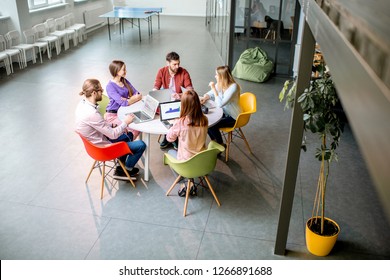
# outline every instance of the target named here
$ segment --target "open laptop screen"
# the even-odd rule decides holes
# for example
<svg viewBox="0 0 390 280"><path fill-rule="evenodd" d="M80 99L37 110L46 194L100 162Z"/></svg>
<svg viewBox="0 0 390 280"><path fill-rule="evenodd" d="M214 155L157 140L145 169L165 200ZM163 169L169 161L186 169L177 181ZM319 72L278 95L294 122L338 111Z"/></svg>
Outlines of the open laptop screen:
<svg viewBox="0 0 390 280"><path fill-rule="evenodd" d="M181 101L169 101L171 102L166 102L160 103L160 117L161 121L164 121L178 118L180 117Z"/></svg>

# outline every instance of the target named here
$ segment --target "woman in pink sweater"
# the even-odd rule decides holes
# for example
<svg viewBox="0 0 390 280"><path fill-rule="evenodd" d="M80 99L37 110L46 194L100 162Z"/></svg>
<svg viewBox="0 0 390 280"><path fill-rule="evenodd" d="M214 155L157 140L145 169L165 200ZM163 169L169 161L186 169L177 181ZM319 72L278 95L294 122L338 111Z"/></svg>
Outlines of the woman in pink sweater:
<svg viewBox="0 0 390 280"><path fill-rule="evenodd" d="M172 127L170 128L166 137L169 142L174 142L177 138L179 141L178 150L171 150L167 152L179 160L186 160L190 158L194 155L206 149L206 141L208 126L208 120L201 110L201 106L198 94L193 90L189 90L184 92L181 99L181 105L180 118L176 120ZM178 194L181 196L185 196L186 189L183 185ZM191 188L191 195L196 195L196 188Z"/></svg>

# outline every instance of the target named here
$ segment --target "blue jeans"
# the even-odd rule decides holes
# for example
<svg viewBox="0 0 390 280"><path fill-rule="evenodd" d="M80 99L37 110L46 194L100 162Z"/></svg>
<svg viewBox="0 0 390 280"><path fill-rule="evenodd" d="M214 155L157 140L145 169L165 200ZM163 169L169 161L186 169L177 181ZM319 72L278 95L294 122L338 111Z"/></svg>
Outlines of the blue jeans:
<svg viewBox="0 0 390 280"><path fill-rule="evenodd" d="M126 142L130 149L132 153L119 158L121 161L125 163L126 168L131 169L133 168L138 161L142 155L146 148L146 144L141 140L132 141L133 137L132 133L130 132L127 134L123 134L119 137L116 139L110 139L110 142L114 143L124 141L122 142Z"/></svg>
<svg viewBox="0 0 390 280"><path fill-rule="evenodd" d="M223 141L221 133L219 129L225 127L233 127L235 124L236 120L231 117L232 116L223 115L219 122L212 126L213 127L208 128L208 135L210 136L211 140L213 140L220 144L223 144Z"/></svg>

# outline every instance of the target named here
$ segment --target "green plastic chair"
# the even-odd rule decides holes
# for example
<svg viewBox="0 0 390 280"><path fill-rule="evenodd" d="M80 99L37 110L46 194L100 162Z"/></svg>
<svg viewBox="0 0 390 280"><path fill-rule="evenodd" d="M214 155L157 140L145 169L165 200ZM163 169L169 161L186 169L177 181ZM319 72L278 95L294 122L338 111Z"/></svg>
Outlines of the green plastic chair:
<svg viewBox="0 0 390 280"><path fill-rule="evenodd" d="M217 158L218 154L224 151L225 149L223 146L213 141L211 141L208 146L207 150L200 152L189 159L184 161L178 160L172 156L166 153L164 154L164 158L163 160L165 165L168 165L179 175L173 183L169 189L166 194L168 196L177 183L183 178L189 179L188 182L183 213L184 218L186 215L188 201L191 185L194 185L194 179L199 177L202 181L204 178L218 206L220 206L220 202L217 197L213 188L207 176L207 175L213 171L216 165Z"/></svg>
<svg viewBox="0 0 390 280"><path fill-rule="evenodd" d="M105 111L106 113L106 108L109 102L109 99L107 95L103 94L102 95L102 100L97 104L99 104L99 108L98 108L101 115L104 117Z"/></svg>

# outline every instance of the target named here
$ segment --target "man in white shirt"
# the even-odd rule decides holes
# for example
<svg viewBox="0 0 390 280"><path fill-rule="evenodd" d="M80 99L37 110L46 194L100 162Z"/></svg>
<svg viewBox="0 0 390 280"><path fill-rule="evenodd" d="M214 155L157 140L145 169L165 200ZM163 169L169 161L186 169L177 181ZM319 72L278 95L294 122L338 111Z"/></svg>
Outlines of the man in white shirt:
<svg viewBox="0 0 390 280"><path fill-rule="evenodd" d="M121 157L120 160L125 163L125 167L133 180L139 172L139 168L134 167L146 148L146 144L141 140L132 141L132 137L124 132L128 125L132 122L134 117L128 114L119 126L114 127L105 121L98 110L98 102L102 100L103 89L99 81L95 79L88 79L83 83L82 92L78 93L84 98L79 103L76 109L75 115L76 117L76 131L85 137L94 144L99 145L105 145L121 141L123 141L127 143L132 153ZM118 166L113 177L120 180L128 180L127 176L120 166Z"/></svg>

